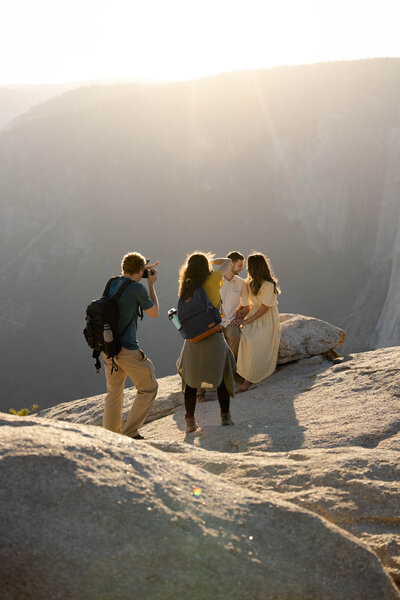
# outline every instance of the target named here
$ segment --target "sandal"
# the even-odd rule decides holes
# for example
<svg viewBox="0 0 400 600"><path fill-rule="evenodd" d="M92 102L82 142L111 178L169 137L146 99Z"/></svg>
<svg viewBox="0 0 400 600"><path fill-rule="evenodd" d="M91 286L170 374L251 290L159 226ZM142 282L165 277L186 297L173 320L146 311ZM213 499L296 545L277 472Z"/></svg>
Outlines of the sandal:
<svg viewBox="0 0 400 600"><path fill-rule="evenodd" d="M257 387L256 385L250 382L246 381L244 381L236 393L243 393L247 391L251 390Z"/></svg>

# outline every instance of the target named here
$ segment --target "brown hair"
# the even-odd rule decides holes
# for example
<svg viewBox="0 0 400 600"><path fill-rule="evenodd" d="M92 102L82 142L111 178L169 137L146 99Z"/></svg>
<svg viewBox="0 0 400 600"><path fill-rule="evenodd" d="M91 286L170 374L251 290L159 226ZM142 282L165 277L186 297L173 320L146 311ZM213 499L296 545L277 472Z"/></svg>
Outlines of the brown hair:
<svg viewBox="0 0 400 600"><path fill-rule="evenodd" d="M195 289L203 285L207 278L212 273L212 268L210 262L213 258L213 254L196 251L190 255L187 255L185 263L181 267L179 271L179 290L178 295L184 299L184 300L191 297Z"/></svg>
<svg viewBox="0 0 400 600"><path fill-rule="evenodd" d="M139 253L135 252L127 253L123 258L121 262L121 269L123 274L127 274L132 275L140 272L140 270L144 269L146 264L146 258Z"/></svg>
<svg viewBox="0 0 400 600"><path fill-rule="evenodd" d="M249 274L248 281L251 291L255 297L257 295L263 282L266 281L273 283L274 287L274 294L280 294L281 292L278 286L278 281L273 272L269 259L264 254L255 252L247 257L247 269Z"/></svg>
<svg viewBox="0 0 400 600"><path fill-rule="evenodd" d="M244 260L244 257L240 252L236 251L232 251L227 254L227 258L229 258L233 261L231 262L236 262L240 260Z"/></svg>

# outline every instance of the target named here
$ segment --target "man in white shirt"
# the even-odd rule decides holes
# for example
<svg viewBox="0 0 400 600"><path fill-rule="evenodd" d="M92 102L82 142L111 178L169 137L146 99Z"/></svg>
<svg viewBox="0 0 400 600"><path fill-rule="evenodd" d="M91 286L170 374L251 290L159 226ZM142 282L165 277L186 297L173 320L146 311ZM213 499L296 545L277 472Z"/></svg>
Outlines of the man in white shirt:
<svg viewBox="0 0 400 600"><path fill-rule="evenodd" d="M250 309L250 301L246 282L237 275L243 270L244 264L244 257L240 252L232 251L226 256L232 260L232 271L223 276L223 283L221 291L222 305L221 309L223 316L222 322L224 335L229 347L237 360L238 349L240 338L240 326L230 324L237 317L244 318L248 313Z"/></svg>

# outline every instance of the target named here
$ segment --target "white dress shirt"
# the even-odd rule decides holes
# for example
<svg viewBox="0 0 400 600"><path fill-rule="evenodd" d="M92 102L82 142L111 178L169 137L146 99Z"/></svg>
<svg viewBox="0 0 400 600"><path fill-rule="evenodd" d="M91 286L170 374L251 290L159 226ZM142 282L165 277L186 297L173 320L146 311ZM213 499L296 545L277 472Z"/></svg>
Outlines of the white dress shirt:
<svg viewBox="0 0 400 600"><path fill-rule="evenodd" d="M240 305L247 306L250 304L249 296L246 281L235 274L232 279L228 280L223 276L223 284L221 290L222 305L221 310L223 315L223 319L222 323L224 327L227 327L231 321L236 317L236 311Z"/></svg>

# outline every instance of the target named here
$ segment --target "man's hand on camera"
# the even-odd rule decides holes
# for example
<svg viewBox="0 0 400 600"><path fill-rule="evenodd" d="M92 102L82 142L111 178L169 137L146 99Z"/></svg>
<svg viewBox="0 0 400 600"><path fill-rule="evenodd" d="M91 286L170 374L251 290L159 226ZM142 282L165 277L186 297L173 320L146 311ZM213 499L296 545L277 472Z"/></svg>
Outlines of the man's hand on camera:
<svg viewBox="0 0 400 600"><path fill-rule="evenodd" d="M159 261L154 262L156 263L149 265L151 264L146 265L146 267L149 271L153 269L159 265L160 264Z"/></svg>
<svg viewBox="0 0 400 600"><path fill-rule="evenodd" d="M149 284L154 284L157 280L157 270L154 268L159 265L159 261L158 261L151 265L147 265L148 273L148 280Z"/></svg>

